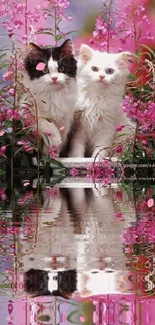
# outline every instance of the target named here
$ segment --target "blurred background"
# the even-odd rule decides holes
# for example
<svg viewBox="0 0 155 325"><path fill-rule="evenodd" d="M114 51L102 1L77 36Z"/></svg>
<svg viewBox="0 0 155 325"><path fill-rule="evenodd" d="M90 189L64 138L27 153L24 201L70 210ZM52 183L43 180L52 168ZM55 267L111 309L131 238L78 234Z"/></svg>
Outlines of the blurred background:
<svg viewBox="0 0 155 325"><path fill-rule="evenodd" d="M81 0L77 1L75 0L71 0L66 12L68 18L63 20L60 25L61 29L64 33L73 31L77 32L70 33L69 37L74 40L75 44L79 45L81 42L89 43L95 28L95 24L97 16L103 14L103 9L105 4L109 5L109 0ZM29 37L28 41L34 41L38 42L42 44L49 44L53 45L54 41L51 36L45 34L40 36L40 34L33 38L33 32L38 28L49 28L53 26L53 17L45 17L45 19L42 17L38 18L38 12L43 13L42 8L51 1L37 0L27 0L27 6L28 10L31 14L35 14L35 20L31 19L31 22L28 22L29 32L28 30ZM137 28L142 28L142 36L141 34L142 43L146 43L154 47L155 41L154 37L155 23L155 0L134 0L135 8L138 6L144 6L146 11L145 10L144 14L142 10L143 17L147 15L149 22L149 25L146 18L140 19L142 18L141 13L137 19ZM115 28L115 24L119 21L119 17L116 18L118 11L121 16L125 7L124 6L132 4L130 0L126 0L122 1L112 0L112 28ZM2 23L3 22L8 19L9 21L9 17L3 15L3 10L0 11L1 17L0 33L1 37L1 46L11 44L11 38L7 37L7 32ZM25 25L24 18L19 13L17 19L21 19L24 23L20 27L16 26L16 35L22 44L25 42ZM120 46L124 49L132 50L132 44L131 39L123 44L117 39L113 43L113 47L120 47ZM16 2L20 4L25 2L25 0L17 0ZM49 3L48 8L52 8L52 0L50 5ZM146 33L150 35L150 37L146 37ZM3 4L6 2L1 0Z"/></svg>

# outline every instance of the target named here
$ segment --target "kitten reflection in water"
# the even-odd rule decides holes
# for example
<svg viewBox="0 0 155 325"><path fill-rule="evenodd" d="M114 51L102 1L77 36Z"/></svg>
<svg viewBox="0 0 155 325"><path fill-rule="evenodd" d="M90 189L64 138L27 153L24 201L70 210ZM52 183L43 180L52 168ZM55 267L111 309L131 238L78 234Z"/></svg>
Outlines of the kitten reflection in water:
<svg viewBox="0 0 155 325"><path fill-rule="evenodd" d="M53 272L49 272L44 270L34 269L29 269L28 271L24 273L24 289L25 291L31 298L39 296L55 296L62 297L66 299L70 299L71 298L73 293L77 290L77 273L75 269L73 270L61 271L54 275Z"/></svg>

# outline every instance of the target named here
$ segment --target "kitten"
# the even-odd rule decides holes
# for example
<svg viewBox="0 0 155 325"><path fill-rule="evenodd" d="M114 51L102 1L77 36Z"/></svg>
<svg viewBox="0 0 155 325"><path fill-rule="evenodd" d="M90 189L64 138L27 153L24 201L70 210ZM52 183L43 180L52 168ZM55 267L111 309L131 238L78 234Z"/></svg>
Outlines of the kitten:
<svg viewBox="0 0 155 325"><path fill-rule="evenodd" d="M49 146L57 146L59 153L66 142L68 134L70 130L73 119L76 94L76 80L77 62L74 57L72 44L71 40L67 40L59 47L39 47L31 42L29 45L29 50L24 63L25 63L24 86L29 89L36 103L38 112L38 124L39 130L48 135L48 142L46 136L43 137L45 143L43 151L46 155L49 150ZM32 98L28 98L29 94L27 92L22 99L21 104L23 106L32 102ZM35 106L33 103L32 112L35 117ZM38 63L44 65L43 69L39 68Z"/></svg>
<svg viewBox="0 0 155 325"><path fill-rule="evenodd" d="M83 44L80 50L80 54L78 62L78 81L79 93L77 105L79 111L75 116L75 122L71 144L71 149L69 155L71 157L84 157L89 152L88 156L93 156L94 158L101 148L102 150L101 154L103 158L108 155L113 142L116 138L116 125L131 125L130 121L121 110L127 77L129 73L128 68L128 57L129 53L126 52L117 54L112 54L96 51L92 49L88 46ZM122 133L127 133L131 135L131 128L124 128Z"/></svg>

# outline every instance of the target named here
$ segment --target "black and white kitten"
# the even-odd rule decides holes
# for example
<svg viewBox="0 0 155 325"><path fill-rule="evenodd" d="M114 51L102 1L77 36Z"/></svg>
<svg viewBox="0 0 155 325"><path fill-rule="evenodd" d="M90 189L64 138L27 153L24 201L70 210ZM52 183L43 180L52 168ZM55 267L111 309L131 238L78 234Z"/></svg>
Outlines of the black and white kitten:
<svg viewBox="0 0 155 325"><path fill-rule="evenodd" d="M48 136L48 138L43 136L45 144L43 151L47 155L50 146L57 146L58 154L65 144L72 124L74 113L74 109L76 98L77 88L76 81L77 63L74 57L73 48L71 40L66 40L60 47L40 47L30 42L28 53L25 59L25 70L23 82L25 87L29 89L29 94L25 94L22 100L21 106L32 103L32 99L30 93L32 94L33 100L37 107L38 115L38 123L39 131ZM35 117L35 106L33 103L32 108L32 113Z"/></svg>

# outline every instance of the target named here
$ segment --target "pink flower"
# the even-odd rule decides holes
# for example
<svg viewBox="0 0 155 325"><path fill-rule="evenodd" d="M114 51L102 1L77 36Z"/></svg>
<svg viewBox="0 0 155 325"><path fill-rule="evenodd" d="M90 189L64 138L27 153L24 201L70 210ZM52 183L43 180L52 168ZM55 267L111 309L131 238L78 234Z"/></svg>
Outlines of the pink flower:
<svg viewBox="0 0 155 325"><path fill-rule="evenodd" d="M148 218L144 218L144 216L141 220L136 222L136 225L132 226L126 228L124 233L123 236L123 243L126 244L133 244L137 242L142 243L153 243L155 240L155 223L153 217L150 221Z"/></svg>
<svg viewBox="0 0 155 325"><path fill-rule="evenodd" d="M26 35L22 36L22 39L25 41L29 40L28 39L28 35L24 34Z"/></svg>
<svg viewBox="0 0 155 325"><path fill-rule="evenodd" d="M24 145L26 143L25 140L20 140L20 142L19 140L17 144L22 145Z"/></svg>
<svg viewBox="0 0 155 325"><path fill-rule="evenodd" d="M115 215L117 218L122 218L122 213L120 212L116 212Z"/></svg>
<svg viewBox="0 0 155 325"><path fill-rule="evenodd" d="M30 153L34 152L33 151L33 146L32 148L30 144L27 145L27 144L23 146L24 151Z"/></svg>
<svg viewBox="0 0 155 325"><path fill-rule="evenodd" d="M12 95L14 95L15 91L14 93L14 88L10 88L9 90L9 94Z"/></svg>
<svg viewBox="0 0 155 325"><path fill-rule="evenodd" d="M52 146L51 148L50 146L49 153L50 158L54 158L58 156L57 148L54 146Z"/></svg>
<svg viewBox="0 0 155 325"><path fill-rule="evenodd" d="M7 157L3 154L6 152L6 146L2 146L0 149L0 157L5 157L5 158Z"/></svg>
<svg viewBox="0 0 155 325"><path fill-rule="evenodd" d="M3 77L3 80L7 81L12 79L13 73L14 72L8 71L5 73L4 73L2 77Z"/></svg>
<svg viewBox="0 0 155 325"><path fill-rule="evenodd" d="M8 109L7 112L7 117L5 117L9 120L13 119L18 120L20 120L20 114L18 110L19 109L11 110L13 109Z"/></svg>
<svg viewBox="0 0 155 325"><path fill-rule="evenodd" d="M122 201L122 192L120 191L116 191L116 199L120 201Z"/></svg>
<svg viewBox="0 0 155 325"><path fill-rule="evenodd" d="M123 150L122 145L119 145L115 147L115 151L118 153L121 153Z"/></svg>
<svg viewBox="0 0 155 325"><path fill-rule="evenodd" d="M116 127L116 131L118 132L122 130L125 126L123 125L119 125L117 126Z"/></svg>
<svg viewBox="0 0 155 325"><path fill-rule="evenodd" d="M113 169L111 161L107 160L104 160L99 163L92 163L88 165L87 170L87 177L92 181L97 180L101 181L105 184L107 185L111 183L112 181L113 173Z"/></svg>
<svg viewBox="0 0 155 325"><path fill-rule="evenodd" d="M0 197L2 200L6 200L7 199L5 191L3 188L0 188Z"/></svg>
<svg viewBox="0 0 155 325"><path fill-rule="evenodd" d="M152 149L148 148L146 148L146 149L147 154L150 158L152 154Z"/></svg>
<svg viewBox="0 0 155 325"><path fill-rule="evenodd" d="M54 188L50 188L49 191L50 194L53 198L57 196L57 188L53 187Z"/></svg>
<svg viewBox="0 0 155 325"><path fill-rule="evenodd" d="M30 142L23 140L21 140L17 142L18 145L22 145L23 147L23 149L25 152L32 153L34 149L32 148L34 147L32 147Z"/></svg>
<svg viewBox="0 0 155 325"><path fill-rule="evenodd" d="M72 176L75 177L79 174L79 171L75 168L73 167L71 171Z"/></svg>

